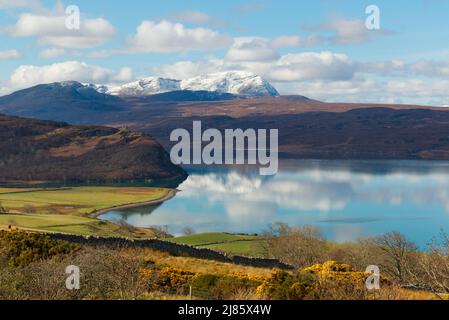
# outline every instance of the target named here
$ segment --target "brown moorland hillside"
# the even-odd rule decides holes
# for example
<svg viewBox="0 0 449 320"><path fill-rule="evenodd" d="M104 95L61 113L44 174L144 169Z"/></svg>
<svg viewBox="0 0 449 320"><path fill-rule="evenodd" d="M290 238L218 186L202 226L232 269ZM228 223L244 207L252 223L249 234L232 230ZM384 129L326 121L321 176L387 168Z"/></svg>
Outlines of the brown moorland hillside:
<svg viewBox="0 0 449 320"><path fill-rule="evenodd" d="M86 182L93 183L97 182L144 181L151 179L183 179L186 174L181 168L172 164L168 155L158 142L148 135L131 131L127 129L121 129L98 126L72 126L62 122L43 121L0 115L0 179L0 183L4 183L16 181L35 182Z"/></svg>

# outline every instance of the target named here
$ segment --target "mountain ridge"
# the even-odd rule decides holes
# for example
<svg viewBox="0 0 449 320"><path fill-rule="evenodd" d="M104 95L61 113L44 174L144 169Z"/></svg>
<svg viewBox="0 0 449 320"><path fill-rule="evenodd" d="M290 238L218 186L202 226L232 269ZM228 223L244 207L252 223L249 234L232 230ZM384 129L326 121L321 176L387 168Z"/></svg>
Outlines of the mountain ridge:
<svg viewBox="0 0 449 320"><path fill-rule="evenodd" d="M205 91L221 93L225 93L248 97L279 96L278 92L266 79L252 73L239 71L230 71L226 72L212 73L182 80L173 79L158 77L148 77L118 86L111 86L87 83L85 86L96 89L98 92L114 96L146 96L175 91Z"/></svg>

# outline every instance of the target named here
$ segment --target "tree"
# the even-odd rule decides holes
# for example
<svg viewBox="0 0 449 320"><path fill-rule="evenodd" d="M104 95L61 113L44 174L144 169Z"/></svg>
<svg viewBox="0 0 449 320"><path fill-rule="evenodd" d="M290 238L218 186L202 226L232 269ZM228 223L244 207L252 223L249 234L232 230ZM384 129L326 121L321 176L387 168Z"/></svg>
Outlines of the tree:
<svg viewBox="0 0 449 320"><path fill-rule="evenodd" d="M298 268L302 268L307 267L325 260L325 256L327 249L327 244L319 229L313 226L291 227L283 223L276 223L270 225L268 230L265 234L266 240L266 252L268 256L292 265Z"/></svg>
<svg viewBox="0 0 449 320"><path fill-rule="evenodd" d="M189 236L195 234L195 232L193 228L189 227L187 227L183 228L183 231L182 231L185 236Z"/></svg>
<svg viewBox="0 0 449 320"><path fill-rule="evenodd" d="M420 287L437 292L449 293L449 237L443 232L441 232L441 241L434 239L428 246L428 252L420 255L419 263L420 267L419 271L416 277L419 281Z"/></svg>
<svg viewBox="0 0 449 320"><path fill-rule="evenodd" d="M406 285L411 284L407 281L410 280L411 270L415 262L415 254L418 250L416 245L399 232L394 231L386 233L378 237L373 238L373 244L379 249L383 259L379 260L384 270L402 285Z"/></svg>

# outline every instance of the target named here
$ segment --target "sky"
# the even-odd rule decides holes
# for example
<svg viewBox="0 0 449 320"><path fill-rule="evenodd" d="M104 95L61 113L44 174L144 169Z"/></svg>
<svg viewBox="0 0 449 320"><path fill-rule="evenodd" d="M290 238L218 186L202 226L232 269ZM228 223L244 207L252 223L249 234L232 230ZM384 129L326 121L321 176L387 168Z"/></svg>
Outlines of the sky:
<svg viewBox="0 0 449 320"><path fill-rule="evenodd" d="M237 70L251 72L265 78L276 87L281 94L297 94L324 101L374 103L401 103L449 106L449 0L407 0L383 1L379 0L251 1L211 1L201 0L139 1L74 0L69 2L37 0L0 0L0 95L42 83L71 80L101 84L122 84L150 76L184 79L211 73ZM80 17L78 26L74 9L79 9Z"/></svg>

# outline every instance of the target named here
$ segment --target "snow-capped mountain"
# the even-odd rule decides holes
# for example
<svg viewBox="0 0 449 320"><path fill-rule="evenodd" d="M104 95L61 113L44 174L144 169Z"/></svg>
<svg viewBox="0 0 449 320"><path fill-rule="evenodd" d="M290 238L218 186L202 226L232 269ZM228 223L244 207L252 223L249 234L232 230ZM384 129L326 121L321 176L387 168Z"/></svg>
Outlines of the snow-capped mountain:
<svg viewBox="0 0 449 320"><path fill-rule="evenodd" d="M181 88L184 90L200 91L198 90L211 91L215 91L223 93L229 93L237 95L254 96L278 96L279 94L275 88L266 80L259 76L248 72L234 71L227 72L215 73L184 80L181 83Z"/></svg>
<svg viewBox="0 0 449 320"><path fill-rule="evenodd" d="M172 79L166 79L158 77L148 77L142 79L138 81L133 82L120 86L114 87L110 87L107 93L114 95L125 96L144 96L162 93L173 91L182 90L180 85L181 81Z"/></svg>
<svg viewBox="0 0 449 320"><path fill-rule="evenodd" d="M263 96L278 96L279 94L275 88L266 80L261 77L248 72L234 71L229 72L215 73L183 80L168 79L157 77L150 77L146 78L120 86L113 86L109 87L104 85L86 84L86 86L93 88L101 93L120 96L145 96L181 90L200 91L206 91L254 97Z"/></svg>

